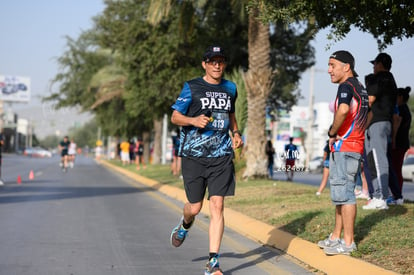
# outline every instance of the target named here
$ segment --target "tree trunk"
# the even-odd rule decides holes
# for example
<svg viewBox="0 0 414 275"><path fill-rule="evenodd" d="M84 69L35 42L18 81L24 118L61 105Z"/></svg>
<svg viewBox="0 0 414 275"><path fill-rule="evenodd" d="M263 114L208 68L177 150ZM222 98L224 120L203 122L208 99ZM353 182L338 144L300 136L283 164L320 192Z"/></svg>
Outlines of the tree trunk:
<svg viewBox="0 0 414 275"><path fill-rule="evenodd" d="M149 131L145 131L144 133L143 131L142 137L144 145L144 151L143 155L145 164L150 164L150 156L151 152L150 151L150 133Z"/></svg>
<svg viewBox="0 0 414 275"><path fill-rule="evenodd" d="M263 177L267 176L267 158L265 152L266 135L265 130L265 113L266 101L271 90L272 84L272 69L270 65L270 44L269 25L264 25L256 19L258 12L257 10L249 14L248 46L249 60L249 69L244 75L244 79L246 86L248 106L247 133L247 138L246 169L243 176L245 178Z"/></svg>
<svg viewBox="0 0 414 275"><path fill-rule="evenodd" d="M153 149L152 160L152 164L159 164L161 163L162 145L162 130L163 120L161 119L155 119L154 122L154 138Z"/></svg>

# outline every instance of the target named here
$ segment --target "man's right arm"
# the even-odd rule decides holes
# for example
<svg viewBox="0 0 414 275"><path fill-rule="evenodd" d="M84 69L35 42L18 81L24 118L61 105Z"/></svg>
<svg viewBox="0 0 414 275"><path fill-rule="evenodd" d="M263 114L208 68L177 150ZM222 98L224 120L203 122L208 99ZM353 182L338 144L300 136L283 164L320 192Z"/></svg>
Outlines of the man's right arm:
<svg viewBox="0 0 414 275"><path fill-rule="evenodd" d="M182 114L178 111L174 110L171 118L171 122L176 125L181 126L192 126L200 128L205 128L208 123L210 122L210 118L208 117L203 114L199 116L195 117L189 117Z"/></svg>

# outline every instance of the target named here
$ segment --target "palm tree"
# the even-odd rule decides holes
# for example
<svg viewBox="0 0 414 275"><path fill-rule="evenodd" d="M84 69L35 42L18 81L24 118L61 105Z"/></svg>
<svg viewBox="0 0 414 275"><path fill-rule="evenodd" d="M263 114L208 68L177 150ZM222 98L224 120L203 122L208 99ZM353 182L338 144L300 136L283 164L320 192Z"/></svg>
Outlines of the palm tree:
<svg viewBox="0 0 414 275"><path fill-rule="evenodd" d="M247 130L247 154L246 169L243 175L244 178L253 177L263 177L267 175L266 167L265 144L266 140L265 133L265 114L266 102L272 87L272 69L270 65L270 54L269 25L264 24L257 20L259 10L255 9L249 13L248 42L249 66L248 70L244 75L244 79L247 92L248 111Z"/></svg>

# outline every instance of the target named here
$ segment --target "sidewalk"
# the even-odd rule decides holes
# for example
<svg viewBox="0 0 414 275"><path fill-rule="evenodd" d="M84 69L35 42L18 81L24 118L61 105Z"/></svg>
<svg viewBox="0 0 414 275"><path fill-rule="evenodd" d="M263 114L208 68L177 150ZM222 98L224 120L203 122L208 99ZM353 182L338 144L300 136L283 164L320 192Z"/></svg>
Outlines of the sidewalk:
<svg viewBox="0 0 414 275"><path fill-rule="evenodd" d="M349 256L342 255L328 256L315 244L292 235L277 228L256 220L233 210L225 208L226 226L239 233L251 239L260 243L275 247L286 252L286 253L311 266L328 274L373 274L377 275L386 274L398 274L377 266ZM154 180L146 178L117 166L111 164L105 161L99 162L107 167L141 183L157 190L168 196L184 203L186 202L184 190L174 187L163 185ZM201 212L209 216L208 203L204 203Z"/></svg>

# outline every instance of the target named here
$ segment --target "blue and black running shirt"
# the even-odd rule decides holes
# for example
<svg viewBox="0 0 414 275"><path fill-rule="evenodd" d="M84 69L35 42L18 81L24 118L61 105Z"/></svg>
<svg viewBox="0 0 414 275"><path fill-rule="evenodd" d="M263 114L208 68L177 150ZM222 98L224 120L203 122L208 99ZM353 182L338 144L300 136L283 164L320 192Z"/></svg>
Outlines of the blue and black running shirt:
<svg viewBox="0 0 414 275"><path fill-rule="evenodd" d="M186 82L180 94L172 108L184 115L191 117L196 117L203 114L212 118L204 129L202 129L192 126L183 126L180 135L180 141L179 156L190 157L204 157L208 158L215 157L219 157L232 154L232 142L229 133L230 122L229 117L229 113L235 113L235 103L237 96L237 91L236 86L233 82L223 79L219 85L209 84L200 77Z"/></svg>

